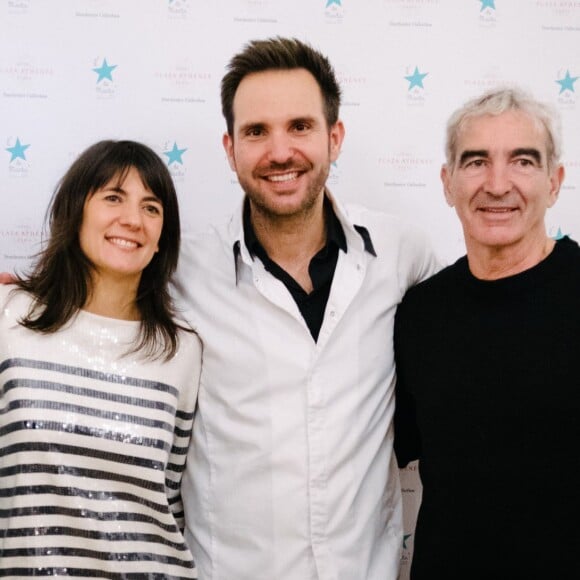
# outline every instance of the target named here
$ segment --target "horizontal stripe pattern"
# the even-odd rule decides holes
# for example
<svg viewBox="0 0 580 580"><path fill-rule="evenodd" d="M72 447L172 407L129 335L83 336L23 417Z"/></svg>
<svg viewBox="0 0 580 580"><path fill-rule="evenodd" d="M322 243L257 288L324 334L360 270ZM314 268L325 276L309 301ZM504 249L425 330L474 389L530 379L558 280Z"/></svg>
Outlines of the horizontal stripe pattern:
<svg viewBox="0 0 580 580"><path fill-rule="evenodd" d="M176 358L167 363L119 358L119 338L110 341L110 350L99 344L98 365L91 364L86 354L71 357L75 364L64 364L45 355L63 342L61 333L42 336L42 351L23 344L19 354L10 337L0 335L0 466L0 577L67 576L86 578L195 578L194 563L179 528L183 512L179 489L192 427L199 362L199 350L182 346ZM15 340L32 336L36 340L36 333L20 328L11 333ZM133 336L135 329L125 326L120 331ZM0 333L4 331L4 319L0 317ZM67 344L74 345L74 337L67 337ZM43 355L34 359L32 352ZM98 319L101 325L110 321Z"/></svg>

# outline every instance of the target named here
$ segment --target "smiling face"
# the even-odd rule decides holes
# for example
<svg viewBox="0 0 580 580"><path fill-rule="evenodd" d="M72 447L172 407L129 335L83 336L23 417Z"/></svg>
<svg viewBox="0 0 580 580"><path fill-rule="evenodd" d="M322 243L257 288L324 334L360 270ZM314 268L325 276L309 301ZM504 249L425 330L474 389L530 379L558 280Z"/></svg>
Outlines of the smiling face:
<svg viewBox="0 0 580 580"><path fill-rule="evenodd" d="M84 205L82 221L79 233L79 243L82 251L92 264L96 273L95 283L107 277L125 281L136 289L142 272L157 251L163 224L163 206L159 199L145 187L137 170L131 167L122 183L116 177L87 197Z"/></svg>
<svg viewBox="0 0 580 580"><path fill-rule="evenodd" d="M546 243L547 236L544 221L545 211L555 203L564 174L561 166L549 167L547 157L547 137L545 129L539 125L528 115L520 111L508 111L499 115L485 115L468 119L459 132L456 159L453 167L444 166L441 175L448 204L455 208L463 228L468 255L517 248L533 251Z"/></svg>
<svg viewBox="0 0 580 580"><path fill-rule="evenodd" d="M330 163L337 159L344 135L344 129L340 120L329 129L325 119L321 91L314 77L304 69L274 70L250 74L242 80L236 92L233 105L234 123L232 135L226 134L223 141L230 165L237 174L239 182L248 197L253 212L258 212L268 219L296 216L310 211L317 203L321 204L324 187L329 173Z"/></svg>

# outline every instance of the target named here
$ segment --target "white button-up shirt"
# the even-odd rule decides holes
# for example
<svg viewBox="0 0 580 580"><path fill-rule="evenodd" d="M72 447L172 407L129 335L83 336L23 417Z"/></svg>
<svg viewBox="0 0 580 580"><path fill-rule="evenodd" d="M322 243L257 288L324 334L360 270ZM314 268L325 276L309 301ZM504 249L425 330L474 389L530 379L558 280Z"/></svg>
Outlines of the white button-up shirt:
<svg viewBox="0 0 580 580"><path fill-rule="evenodd" d="M244 244L241 208L225 228L184 238L178 278L186 317L195 327L203 343L203 363L193 435L182 488L186 514L186 539L193 552L201 580L396 580L402 542L401 499L393 453L394 369L392 336L395 310L407 288L434 271L437 266L424 238L387 215L360 208L347 212L331 199L346 236L348 252L340 252L318 342L314 341L293 299L284 284L266 271L260 259L253 259ZM377 256L366 250L362 237L354 228L355 223L368 229Z"/></svg>

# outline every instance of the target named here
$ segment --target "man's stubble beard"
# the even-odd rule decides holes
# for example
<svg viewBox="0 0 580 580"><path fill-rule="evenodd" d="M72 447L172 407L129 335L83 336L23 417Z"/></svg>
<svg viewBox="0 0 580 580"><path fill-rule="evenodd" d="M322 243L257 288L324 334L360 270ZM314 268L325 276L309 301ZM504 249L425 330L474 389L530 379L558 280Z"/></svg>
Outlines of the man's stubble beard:
<svg viewBox="0 0 580 580"><path fill-rule="evenodd" d="M245 193L251 202L252 211L259 213L267 220L273 222L289 218L295 218L301 215L306 216L313 212L321 195L324 190L330 171L330 159L328 159L326 164L322 167L307 188L306 194L298 207L286 211L269 202L271 195L263 193L261 189L253 187L252 182L238 178L239 183ZM293 164L287 164L290 170L293 168ZM251 179L260 179L253 175Z"/></svg>

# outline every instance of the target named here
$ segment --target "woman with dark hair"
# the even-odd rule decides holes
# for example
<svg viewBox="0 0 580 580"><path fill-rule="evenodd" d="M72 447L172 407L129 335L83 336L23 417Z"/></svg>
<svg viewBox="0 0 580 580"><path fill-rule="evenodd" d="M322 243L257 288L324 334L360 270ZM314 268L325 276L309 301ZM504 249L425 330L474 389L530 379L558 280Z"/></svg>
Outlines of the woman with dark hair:
<svg viewBox="0 0 580 580"><path fill-rule="evenodd" d="M0 289L0 577L69 576L88 578L195 578L193 560L182 536L181 476L188 447L198 387L201 352L198 336L176 321L167 286L177 264L180 236L177 196L168 170L152 149L132 141L101 141L83 152L62 179L49 209L50 236L30 275Z"/></svg>

